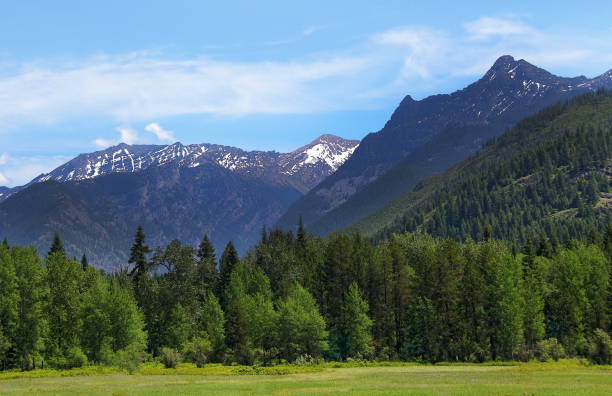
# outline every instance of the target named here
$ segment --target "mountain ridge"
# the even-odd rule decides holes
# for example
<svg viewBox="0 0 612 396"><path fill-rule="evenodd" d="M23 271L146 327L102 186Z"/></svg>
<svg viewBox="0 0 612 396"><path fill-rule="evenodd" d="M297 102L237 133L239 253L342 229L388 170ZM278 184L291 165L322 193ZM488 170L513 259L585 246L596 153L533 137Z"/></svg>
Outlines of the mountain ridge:
<svg viewBox="0 0 612 396"><path fill-rule="evenodd" d="M122 143L90 153L83 153L45 174L41 174L25 185L14 188L0 187L0 201L14 193L32 184L52 180L64 182L89 180L109 173L138 172L152 166L161 166L172 163L187 167L197 167L204 163L213 163L248 177L259 177L271 182L284 183L292 186L305 193L325 176L335 171L353 152L360 141L346 139L330 134L324 134L305 145L288 153L281 153L274 151L249 151L230 146L205 143L184 145L178 142L167 145L131 145ZM311 151L318 146L319 152Z"/></svg>
<svg viewBox="0 0 612 396"><path fill-rule="evenodd" d="M516 60L511 56L506 55L499 58L481 78L464 88L449 94L433 95L418 101L407 95L380 131L366 135L352 157L334 173L293 204L276 225L290 230L301 215L310 231L318 235L323 235L348 226L390 203L404 191L430 175L441 172L479 150L486 141L500 135L523 118L547 106L599 88L612 88L612 70L590 79L583 77L559 77L522 59ZM393 172L399 177L383 179L387 172Z"/></svg>

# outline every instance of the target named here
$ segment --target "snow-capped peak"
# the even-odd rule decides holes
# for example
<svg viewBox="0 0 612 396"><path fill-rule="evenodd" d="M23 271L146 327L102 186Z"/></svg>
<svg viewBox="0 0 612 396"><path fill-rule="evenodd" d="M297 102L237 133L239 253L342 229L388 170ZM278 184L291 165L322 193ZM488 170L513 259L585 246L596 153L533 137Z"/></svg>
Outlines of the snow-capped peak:
<svg viewBox="0 0 612 396"><path fill-rule="evenodd" d="M163 166L169 164L175 164L180 167L194 168L207 164L213 164L243 175L255 177L264 176L273 181L283 182L287 178L300 179L291 183L302 189L310 188L334 171L349 158L359 143L355 140L347 140L331 135L323 135L307 145L290 153L265 152L261 151L246 151L233 147L210 144L198 144L184 145L178 142L166 146L160 145L128 145L123 143L104 150L78 156L47 174L41 174L29 184L51 180L59 182L82 181L113 173L132 173L142 171L153 166Z"/></svg>

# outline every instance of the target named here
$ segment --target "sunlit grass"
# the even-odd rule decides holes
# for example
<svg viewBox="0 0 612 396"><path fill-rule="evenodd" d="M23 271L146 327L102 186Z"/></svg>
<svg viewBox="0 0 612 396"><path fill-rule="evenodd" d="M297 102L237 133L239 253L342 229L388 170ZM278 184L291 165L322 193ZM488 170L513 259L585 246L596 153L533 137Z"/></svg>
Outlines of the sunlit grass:
<svg viewBox="0 0 612 396"><path fill-rule="evenodd" d="M72 395L76 394L99 395L141 395L156 394L189 395L204 394L227 395L245 394L262 395L511 395L612 395L612 366L594 366L578 360L562 360L558 362L543 363L535 362L526 363L512 362L485 364L469 364L445 363L433 365L423 365L412 363L382 362L369 362L366 367L363 362L326 363L316 366L296 366L286 365L262 368L243 366L208 365L201 369L189 364L183 364L175 369L167 369L156 363L145 364L133 375L129 375L116 368L89 367L80 369L58 371L52 370L37 370L25 373L7 372L0 374L0 395Z"/></svg>

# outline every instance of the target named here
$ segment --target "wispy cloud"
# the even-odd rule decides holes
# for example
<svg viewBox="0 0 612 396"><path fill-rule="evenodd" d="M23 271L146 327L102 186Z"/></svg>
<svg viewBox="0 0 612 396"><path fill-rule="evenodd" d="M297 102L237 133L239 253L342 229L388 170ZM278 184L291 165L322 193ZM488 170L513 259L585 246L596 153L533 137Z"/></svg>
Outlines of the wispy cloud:
<svg viewBox="0 0 612 396"><path fill-rule="evenodd" d="M309 26L302 31L302 33L304 36L308 36L313 34L323 29L325 27L316 25L312 25L310 26Z"/></svg>
<svg viewBox="0 0 612 396"><path fill-rule="evenodd" d="M4 153L0 154L0 166L4 165L8 162L9 158L8 154L7 153ZM9 183L9 179L1 172L0 173L0 183L3 184Z"/></svg>
<svg viewBox="0 0 612 396"><path fill-rule="evenodd" d="M87 60L77 64L61 67L26 65L18 75L0 78L0 125L16 125L28 122L52 123L75 117L94 115L108 117L123 123L184 114L213 114L231 116L266 113L271 114L303 113L338 109L338 92L334 92L337 83L323 84L331 79L344 80L355 73L366 69L367 63L363 58L335 57L307 62L271 62L249 63L224 62L201 58L186 60L167 60L138 55Z"/></svg>
<svg viewBox="0 0 612 396"><path fill-rule="evenodd" d="M173 132L164 129L157 123L151 123L145 127L145 130L152 133L156 136L159 141L164 142L172 143L178 140L176 138Z"/></svg>
<svg viewBox="0 0 612 396"><path fill-rule="evenodd" d="M492 17L482 17L478 19L464 24L465 29L469 35L469 38L477 40L486 40L498 36L525 35L538 33L537 31L521 21L511 19Z"/></svg>
<svg viewBox="0 0 612 396"><path fill-rule="evenodd" d="M120 136L118 139L113 140L101 138L97 138L92 142L97 146L103 148L109 147L120 143L133 144L139 141L139 137L137 131L129 127L117 127L116 129Z"/></svg>
<svg viewBox="0 0 612 396"><path fill-rule="evenodd" d="M515 17L485 16L463 24L459 32L422 26L402 26L374 34L356 46L332 53L320 53L284 61L241 62L213 59L206 56L178 59L147 52L74 60L68 63L46 62L23 64L16 73L0 75L0 133L28 124L55 123L90 117L107 118L119 124L149 123L168 117L190 114L207 114L233 117L257 114L275 114L312 113L365 108L376 104L383 95L434 92L454 79L481 75L501 54L511 54L552 70L607 70L612 64L612 31L605 29L600 32L554 32L538 29ZM119 141L134 142L139 138L119 131L120 139L96 139L96 145L103 146ZM321 28L313 25L303 30L302 35L312 34Z"/></svg>

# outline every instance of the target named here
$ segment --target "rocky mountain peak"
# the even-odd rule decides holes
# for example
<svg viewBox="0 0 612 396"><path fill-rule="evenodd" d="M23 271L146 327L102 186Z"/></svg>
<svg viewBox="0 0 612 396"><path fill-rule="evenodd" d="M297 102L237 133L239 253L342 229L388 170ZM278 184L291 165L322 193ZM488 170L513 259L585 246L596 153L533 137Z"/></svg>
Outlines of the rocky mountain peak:
<svg viewBox="0 0 612 396"><path fill-rule="evenodd" d="M185 145L180 142L176 142L169 145L131 145L123 143L92 153L81 154L50 172L36 177L27 185L50 180L65 182L89 180L112 173L132 173L142 171L150 167L174 164L179 167L195 168L207 164L215 165L249 178L262 178L273 184L289 184L304 192L318 184L321 180L332 173L349 158L359 143L357 140L349 140L330 134L324 134L308 144L292 152L284 154L276 152L248 151L233 147L211 144L193 144ZM18 190L6 188L0 191L0 202Z"/></svg>

